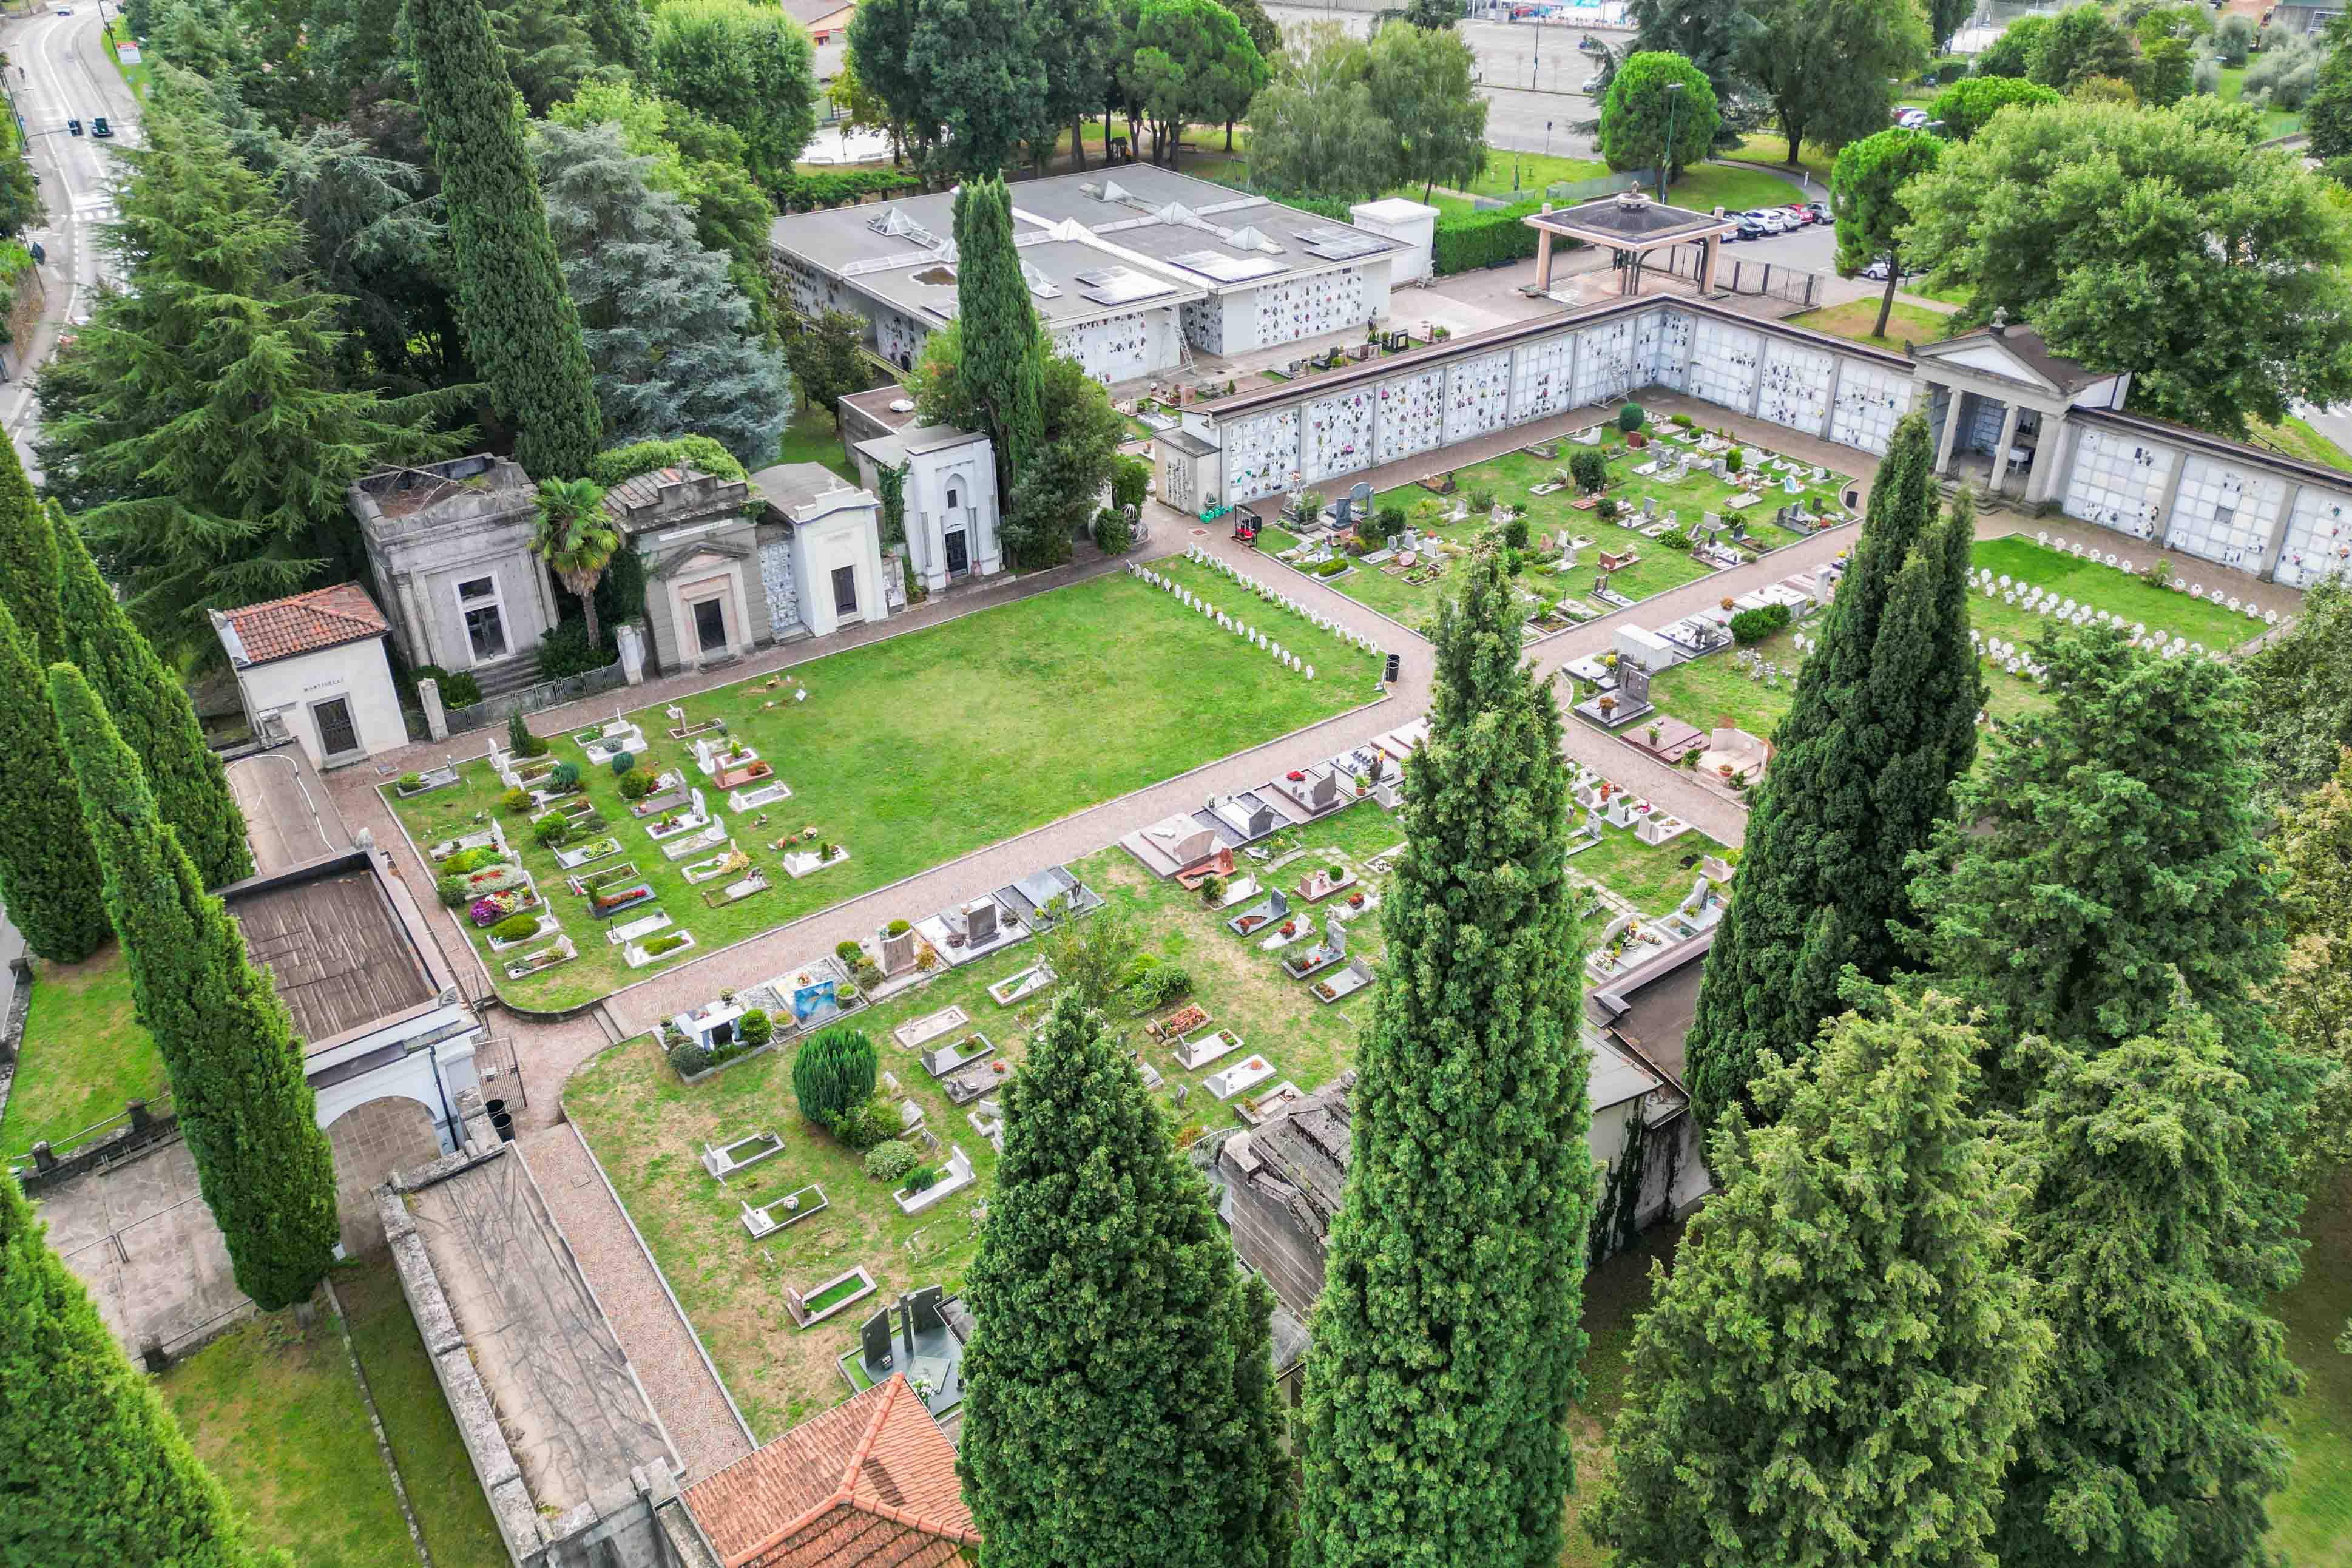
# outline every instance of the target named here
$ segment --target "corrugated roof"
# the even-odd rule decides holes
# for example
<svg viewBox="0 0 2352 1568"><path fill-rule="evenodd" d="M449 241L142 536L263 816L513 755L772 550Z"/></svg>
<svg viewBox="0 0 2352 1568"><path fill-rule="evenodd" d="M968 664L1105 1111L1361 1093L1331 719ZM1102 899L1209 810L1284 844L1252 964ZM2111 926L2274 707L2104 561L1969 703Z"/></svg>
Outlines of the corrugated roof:
<svg viewBox="0 0 2352 1568"><path fill-rule="evenodd" d="M810 1421L686 1490L686 1503L727 1568L932 1568L951 1562L962 1546L981 1541L956 1476L954 1448L902 1376L898 1375Z"/></svg>
<svg viewBox="0 0 2352 1568"><path fill-rule="evenodd" d="M233 660L243 665L257 665L387 634L389 624L365 590L354 582L217 613L217 624L236 639L230 649Z"/></svg>

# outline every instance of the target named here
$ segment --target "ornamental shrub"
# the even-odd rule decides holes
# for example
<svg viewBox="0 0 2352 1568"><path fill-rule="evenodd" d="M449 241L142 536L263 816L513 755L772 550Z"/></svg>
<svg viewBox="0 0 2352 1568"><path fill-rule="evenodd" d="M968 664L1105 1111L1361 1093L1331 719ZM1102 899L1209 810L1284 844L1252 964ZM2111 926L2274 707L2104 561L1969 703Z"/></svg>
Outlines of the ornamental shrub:
<svg viewBox="0 0 2352 1568"><path fill-rule="evenodd" d="M904 1142L894 1140L877 1144L864 1156L864 1169L870 1178L887 1184L901 1181L915 1166L917 1158L913 1150Z"/></svg>
<svg viewBox="0 0 2352 1568"><path fill-rule="evenodd" d="M530 809L532 802L529 792L519 787L508 790L502 796L500 802L501 811L510 815L521 814Z"/></svg>
<svg viewBox="0 0 2352 1568"><path fill-rule="evenodd" d="M773 1035L773 1023L768 1013L761 1009L752 1009L746 1012L739 1021L739 1035L747 1048L756 1048L769 1044Z"/></svg>
<svg viewBox="0 0 2352 1568"><path fill-rule="evenodd" d="M1658 536L1657 542L1662 548L1685 553L1694 548L1694 542L1688 532L1677 525L1665 531Z"/></svg>
<svg viewBox="0 0 2352 1568"><path fill-rule="evenodd" d="M877 1058L872 1042L862 1031L836 1026L823 1031L800 1047L793 1063L793 1089L803 1117L833 1131L846 1142L851 1141L846 1124L874 1097L877 1079ZM872 1139L856 1147L869 1147L880 1139Z"/></svg>
<svg viewBox="0 0 2352 1568"><path fill-rule="evenodd" d="M1726 473L1735 475L1741 473L1745 467L1744 449L1735 445L1725 454Z"/></svg>
<svg viewBox="0 0 2352 1568"><path fill-rule="evenodd" d="M897 919L890 921L885 929L886 934L893 937L904 935L911 929L910 922L903 919Z"/></svg>
<svg viewBox="0 0 2352 1568"><path fill-rule="evenodd" d="M1608 459L1598 447L1583 447L1575 452L1570 458L1569 471L1578 489L1588 495L1605 489L1608 478Z"/></svg>
<svg viewBox="0 0 2352 1568"><path fill-rule="evenodd" d="M848 939L836 943L834 952L836 958L846 963L855 963L862 955L862 948L856 941Z"/></svg>
<svg viewBox="0 0 2352 1568"><path fill-rule="evenodd" d="M555 793L564 793L578 787L581 772L577 763L566 760L556 764L549 777L549 788Z"/></svg>
<svg viewBox="0 0 2352 1568"><path fill-rule="evenodd" d="M492 939L501 942L513 942L521 941L534 934L538 928L538 917L529 914L516 914L507 918L491 928L489 934Z"/></svg>
<svg viewBox="0 0 2352 1568"><path fill-rule="evenodd" d="M1525 550L1528 545L1530 531L1528 521L1524 515L1516 515L1502 527L1502 536L1507 546L1515 550Z"/></svg>
<svg viewBox="0 0 2352 1568"><path fill-rule="evenodd" d="M530 758L544 754L548 748L545 742L531 734L528 729L522 713L519 710L510 714L508 725L509 750L519 758Z"/></svg>
<svg viewBox="0 0 2352 1568"><path fill-rule="evenodd" d="M415 772L409 772L401 775L397 782L399 789L404 792L413 792L420 788L423 783L422 773Z"/></svg>
<svg viewBox="0 0 2352 1568"><path fill-rule="evenodd" d="M1407 514L1402 506L1391 503L1380 507L1372 516L1372 531L1382 541L1393 538L1403 531L1407 524Z"/></svg>
<svg viewBox="0 0 2352 1568"><path fill-rule="evenodd" d="M1738 645L1748 646L1759 642L1790 624L1791 612L1786 605L1775 604L1740 611L1730 617L1729 627Z"/></svg>
<svg viewBox="0 0 2352 1568"><path fill-rule="evenodd" d="M649 957L661 955L683 947L688 939L687 933L673 931L657 936L645 944L645 951Z"/></svg>
<svg viewBox="0 0 2352 1568"><path fill-rule="evenodd" d="M1595 515L1603 521L1612 521L1618 516L1620 510L1619 504L1614 499L1603 496L1597 502L1595 508Z"/></svg>
<svg viewBox="0 0 2352 1568"><path fill-rule="evenodd" d="M1484 513L1491 510L1496 503L1495 492L1490 488L1477 487L1470 491L1468 500L1470 510L1475 513Z"/></svg>
<svg viewBox="0 0 2352 1568"><path fill-rule="evenodd" d="M455 910L468 902L469 893L462 875L454 873L440 877L436 883L436 898L443 907Z"/></svg>
<svg viewBox="0 0 2352 1568"><path fill-rule="evenodd" d="M935 1185L940 1178L940 1173L935 1168L926 1165L919 1165L908 1172L905 1180L905 1189L911 1194L920 1193Z"/></svg>
<svg viewBox="0 0 2352 1568"><path fill-rule="evenodd" d="M623 774L618 784L619 792L625 800L635 801L654 792L656 785L656 777L652 773L630 772Z"/></svg>
<svg viewBox="0 0 2352 1568"><path fill-rule="evenodd" d="M861 1109L854 1110L844 1117L835 1134L850 1149L862 1152L898 1137L905 1128L898 1107L887 1098L877 1095L868 1100Z"/></svg>
<svg viewBox="0 0 2352 1568"><path fill-rule="evenodd" d="M1318 577L1328 578L1336 575L1348 569L1349 563L1346 559L1335 557L1318 564L1316 569Z"/></svg>
<svg viewBox="0 0 2352 1568"><path fill-rule="evenodd" d="M572 825L560 816L551 815L539 820L533 826L533 837L541 847L551 849L561 848L571 837Z"/></svg>
<svg viewBox="0 0 2352 1568"><path fill-rule="evenodd" d="M1620 430L1628 434L1640 430L1647 419L1645 414L1638 404L1629 403L1620 410L1616 422Z"/></svg>
<svg viewBox="0 0 2352 1568"><path fill-rule="evenodd" d="M713 1065L713 1054L709 1047L696 1040L688 1040L672 1047L668 1054L668 1060L674 1070L685 1077L693 1077L709 1070Z"/></svg>
<svg viewBox="0 0 2352 1568"><path fill-rule="evenodd" d="M1143 973L1133 984L1130 993L1138 1015L1154 1012L1190 992L1192 982L1188 970L1172 963L1160 963Z"/></svg>
<svg viewBox="0 0 2352 1568"><path fill-rule="evenodd" d="M631 773L635 764L635 754L624 750L611 758L608 765L611 772L616 778L625 778Z"/></svg>
<svg viewBox="0 0 2352 1568"><path fill-rule="evenodd" d="M1538 247L1538 234L1521 220L1540 207L1539 198L1504 207L1438 218L1433 237L1432 268L1438 275L1451 275L1534 257ZM1555 241L1555 253L1570 247Z"/></svg>

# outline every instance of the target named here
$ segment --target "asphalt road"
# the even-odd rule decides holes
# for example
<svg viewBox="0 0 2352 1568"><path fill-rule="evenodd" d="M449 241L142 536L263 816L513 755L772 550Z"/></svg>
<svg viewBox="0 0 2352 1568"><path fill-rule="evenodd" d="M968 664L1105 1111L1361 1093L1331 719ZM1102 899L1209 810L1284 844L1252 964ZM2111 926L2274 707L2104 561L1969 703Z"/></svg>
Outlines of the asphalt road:
<svg viewBox="0 0 2352 1568"><path fill-rule="evenodd" d="M116 132L115 144L137 142L139 111L136 100L107 57L104 22L95 6L74 5L70 16L48 10L6 25L0 36L10 63L8 88L24 122L32 165L38 175L49 221L26 237L41 242L48 258L39 269L46 305L33 341L7 353L9 382L0 388L0 419L29 468L33 461L26 436L38 415L28 375L53 353L59 333L87 318L90 295L107 274L94 227L113 217L112 183L118 163L104 142L87 134L94 117L104 114ZM67 121L79 118L86 133L71 136Z"/></svg>

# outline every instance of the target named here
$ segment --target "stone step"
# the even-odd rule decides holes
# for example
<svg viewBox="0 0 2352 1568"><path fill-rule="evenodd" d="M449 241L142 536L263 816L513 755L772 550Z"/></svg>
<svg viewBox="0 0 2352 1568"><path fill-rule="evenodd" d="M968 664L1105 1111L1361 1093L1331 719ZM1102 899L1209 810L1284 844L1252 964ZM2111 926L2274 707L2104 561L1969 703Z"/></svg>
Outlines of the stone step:
<svg viewBox="0 0 2352 1568"><path fill-rule="evenodd" d="M529 656L507 660L493 666L479 668L473 671L486 700L509 695L541 680L537 659Z"/></svg>

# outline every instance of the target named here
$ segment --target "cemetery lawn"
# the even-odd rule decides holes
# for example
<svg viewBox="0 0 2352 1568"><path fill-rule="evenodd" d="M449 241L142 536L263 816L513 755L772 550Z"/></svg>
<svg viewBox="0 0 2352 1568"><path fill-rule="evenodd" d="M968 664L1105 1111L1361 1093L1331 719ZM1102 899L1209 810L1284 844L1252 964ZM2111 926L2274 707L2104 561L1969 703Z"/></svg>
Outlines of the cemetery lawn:
<svg viewBox="0 0 2352 1568"><path fill-rule="evenodd" d="M256 1544L289 1549L295 1563L350 1568L415 1568L416 1558L333 1314L321 1310L307 1331L296 1327L291 1311L262 1315L240 1325L161 1375L156 1385L194 1447L249 1523Z"/></svg>
<svg viewBox="0 0 2352 1568"><path fill-rule="evenodd" d="M772 887L717 910L681 870L724 847L669 861L631 815L609 770L587 765L567 733L551 736L553 757L583 763L581 784L623 848L585 871L633 863L659 896L614 918L622 922L665 910L698 943L666 962L689 960L819 909L1358 706L1375 696L1376 661L1301 618L1268 606L1257 624L1318 668L1311 682L1158 590L1120 572L793 667L794 688L766 679L725 688L685 703L688 720L723 719L795 793L759 813L730 813L726 792L709 786L659 706L633 713L651 746L636 766L682 771ZM632 971L564 881L570 873L531 839L528 816L504 817L507 832L581 956L522 981L509 981L484 935L458 916L510 1003L548 1011L583 1005L662 966ZM404 799L387 787L384 797L421 851L497 811L505 787L485 761L463 767L460 784ZM810 825L851 857L796 881L782 871L773 841Z"/></svg>
<svg viewBox="0 0 2352 1568"><path fill-rule="evenodd" d="M2088 605L2215 647L2248 639L2262 630L2262 622L2175 591L2155 588L2135 575L2042 547L2021 534L1975 542L1970 555L1975 566L2080 599ZM1671 667L1653 679L1652 700L1665 713L1702 730L1727 724L1768 740L1793 703L1794 681L1786 679L1774 689L1743 673L1732 650ZM1989 636L2027 646L2042 631L2046 618L1979 592L1969 598L1972 626ZM2046 707L2048 700L2032 683L1987 664L1988 715L1996 721L2014 720ZM1802 662L1787 630L1755 645L1762 658L1791 670ZM1808 625L1817 634L1824 622L1817 614Z"/></svg>
<svg viewBox="0 0 2352 1568"><path fill-rule="evenodd" d="M1929 342L1948 335L1948 312L1896 300L1889 312L1887 335L1874 335L1881 299L1876 296L1818 309L1789 318L1789 323L1898 353L1903 352L1905 342Z"/></svg>
<svg viewBox="0 0 2352 1568"><path fill-rule="evenodd" d="M380 1248L357 1262L339 1267L332 1279L354 1349L436 1568L504 1568L509 1559L404 1296L389 1250Z"/></svg>
<svg viewBox="0 0 2352 1568"><path fill-rule="evenodd" d="M1620 503L1620 520L1637 526L1601 521L1594 510L1576 510L1574 488L1539 496L1532 493L1581 449L1561 439L1558 457L1546 459L1522 448L1454 472L1454 495L1443 498L1415 483L1377 494L1374 507L1399 506L1411 517L1425 500L1449 510L1454 500L1482 489L1525 509L1532 543L1544 534L1590 537L1595 544L1573 552L1570 568L1555 574L1538 546L1517 581L1522 594L1537 600L1559 599L1589 616L1608 613L1613 606L1589 597L1600 553L1637 554L1640 559L1611 574L1611 589L1636 601L1709 575L1713 569L1688 552L1672 551L1641 534L1637 514L1645 498L1655 501L1659 521L1673 511L1685 527L1697 524L1709 510L1729 519L1726 505L1738 489L1700 468L1675 483L1634 474L1632 469L1678 446L1655 442L1635 453L1611 425L1600 448L1611 460L1611 479L1603 493ZM1423 583L1413 583L1392 563L1355 568L1328 585L1418 631L1433 626L1438 599L1457 578L1451 568ZM1771 522L1779 501L1770 491L1744 518L1754 548L1770 549L1796 542L1804 536ZM1465 547L1493 530L1482 513L1422 530L1425 537ZM1807 466L1807 493L1832 502L1849 479L1834 473L1812 481Z"/></svg>
<svg viewBox="0 0 2352 1568"><path fill-rule="evenodd" d="M167 1074L154 1041L135 1021L129 972L118 947L111 942L79 964L62 965L34 958L32 988L15 1079L0 1122L0 1156L19 1160L35 1142L47 1141L61 1147L77 1132L121 1115L128 1100L163 1100L170 1092Z"/></svg>
<svg viewBox="0 0 2352 1568"><path fill-rule="evenodd" d="M1567 1501L1561 1568L1605 1568L1612 1554L1591 1542L1581 1524L1581 1508L1597 1494L1612 1464L1609 1431L1621 1408L1636 1321L1651 1304L1650 1265L1654 1258L1671 1268L1685 1226L1675 1224L1653 1226L1627 1247L1590 1270L1584 1280L1581 1321L1588 1342L1581 1363L1586 1389L1569 1415L1575 1465L1575 1486Z"/></svg>
<svg viewBox="0 0 2352 1568"><path fill-rule="evenodd" d="M1698 865L1704 856L1724 854L1725 847L1695 828L1662 845L1644 844L1631 828L1621 828L1603 823L1601 841L1573 854L1568 864L1570 874L1594 881L1633 904L1639 913L1657 917L1670 912L1687 896L1699 875ZM1583 815L1571 805L1571 818L1580 824Z"/></svg>

